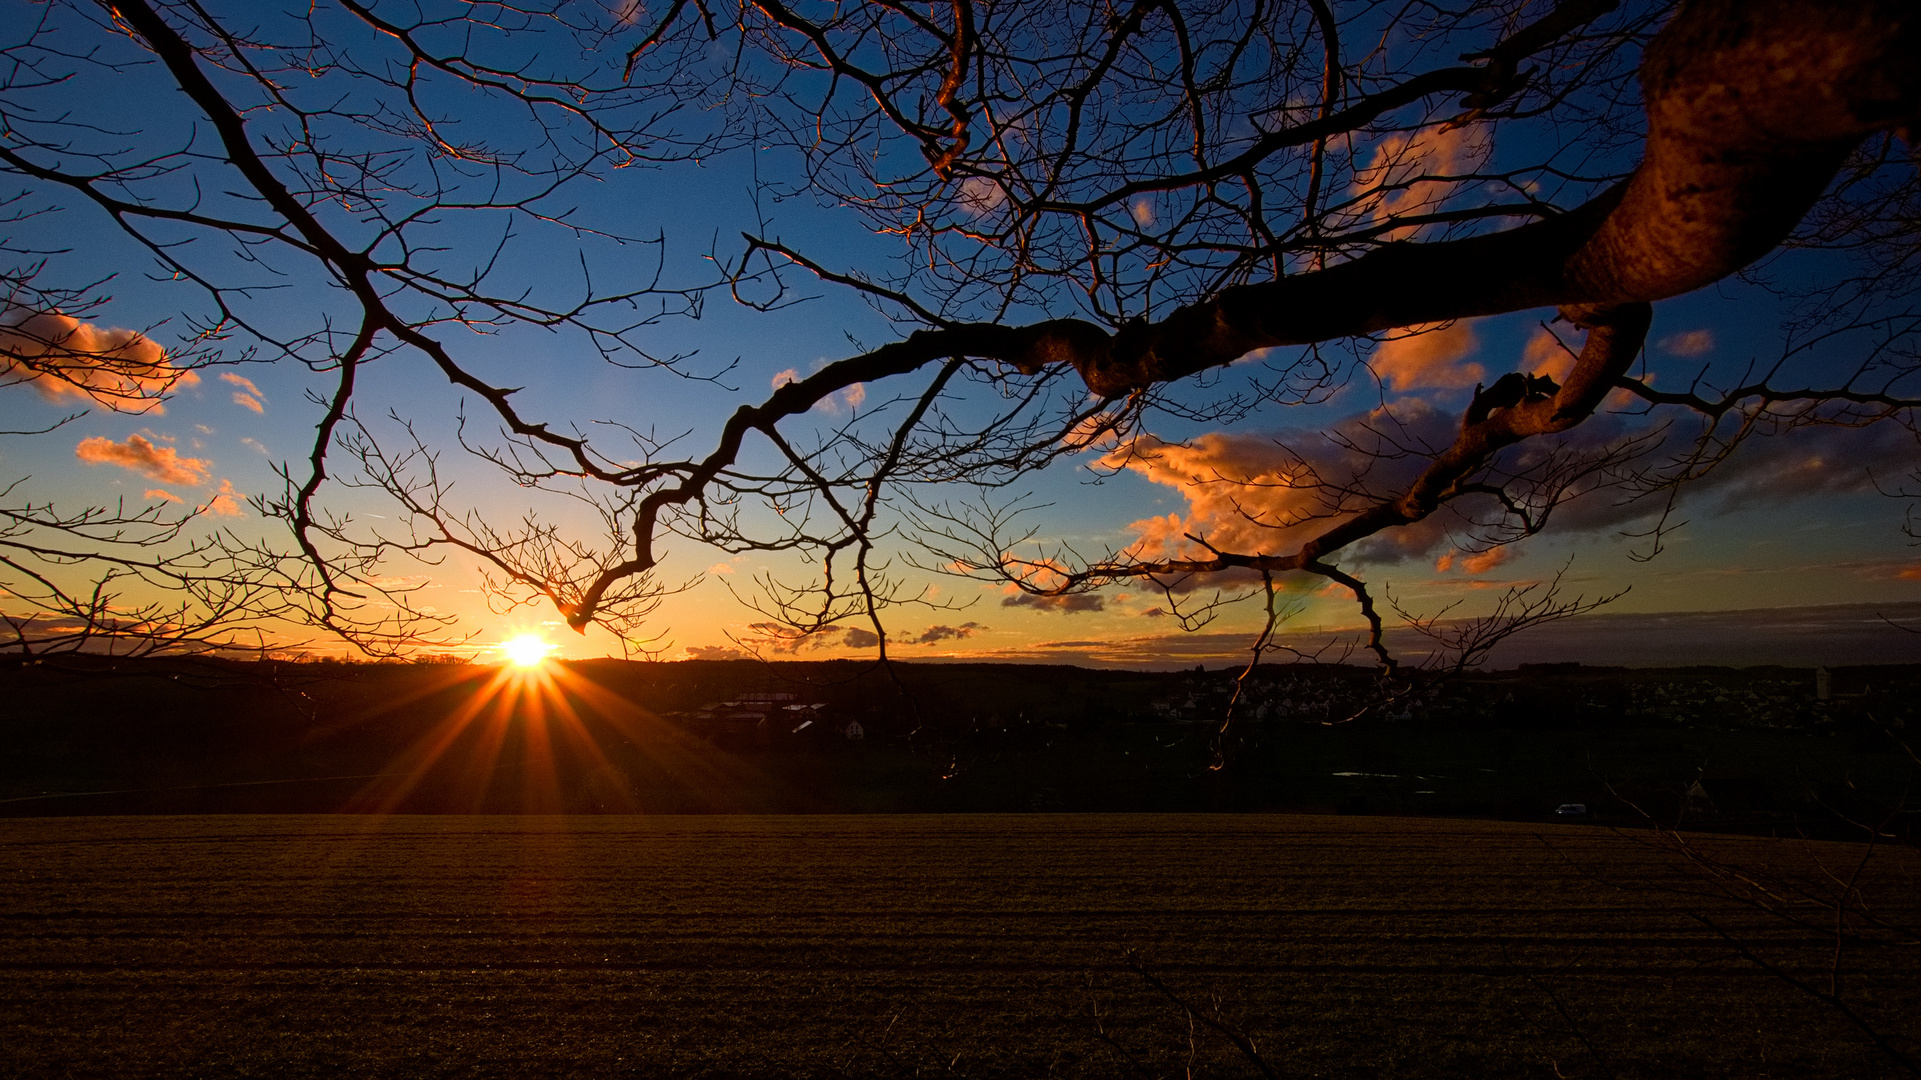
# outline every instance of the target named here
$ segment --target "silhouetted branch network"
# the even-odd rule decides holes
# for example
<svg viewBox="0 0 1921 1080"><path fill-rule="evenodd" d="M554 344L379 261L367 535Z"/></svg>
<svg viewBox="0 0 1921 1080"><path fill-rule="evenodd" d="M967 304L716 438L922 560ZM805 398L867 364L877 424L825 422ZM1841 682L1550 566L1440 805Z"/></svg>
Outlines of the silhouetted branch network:
<svg viewBox="0 0 1921 1080"><path fill-rule="evenodd" d="M0 45L0 168L18 187L0 206L22 237L57 210L111 223L179 300L177 318L112 340L90 336L110 275L52 285L71 260L35 240L8 240L0 377L91 408L148 410L209 364L274 363L307 369L318 419L310 452L252 505L282 533L188 535L203 517L22 505L16 527L83 537L85 551L19 544L11 600L106 635L166 624L183 647L221 641L222 628L292 621L379 651L426 639L442 617L414 606L389 569L458 554L482 566L498 611L535 601L643 644L672 581L659 576L667 541L805 556L821 567L812 581L764 580L754 595L772 642L861 628L884 658L888 608L931 601L897 564L982 578L1029 597L1068 598L1127 581L1158 587L1189 628L1258 584L1268 608L1254 662L1275 642L1277 580L1329 583L1354 595L1378 660L1395 669L1362 568L1396 536L1447 537L1481 554L1543 531L1564 505L1647 499L1657 549L1678 496L1754 438L1813 427L1912 426L1921 388L1912 130L1921 112L1921 16L1901 2L1471 3L1455 10L1268 0L1149 0L1111 9L1035 2L674 4L664 12L547 0L475 6L338 0L294 6L68 0L31 6ZM1230 525L1084 555L1023 525L1022 484L1067 457L1107 470L1170 467L1194 442L1156 434L1327 403L1360 373L1392 384L1389 347L1479 316L1546 308L1579 339L1547 366L1480 385L1457 415L1392 400L1355 422L1277 446L1266 472L1193 475L1191 491L1220 490ZM541 387L581 373L504 367L475 342L538 329L583 361L720 391L731 367L649 345L665 321L700 317L715 294L768 311L799 303L802 283L860 294L893 322L897 338L790 377L710 431L658 432L649 416L549 417ZM844 247L788 243L755 219L740 253L680 264L659 222L604 195L628 169L674 170L761 153L788 164L756 179L763 205L798 199L891 243L893 258L846 267ZM1781 247L1829 250L1854 269L1814 286L1782 286L1791 318L1780 358L1729 382L1655 380L1646 369L1654 303L1741 274L1761 279ZM1467 664L1514 631L1592 607L1541 584L1511 591L1493 615L1461 629L1402 613ZM525 490L584 507L599 536L536 512L507 527L453 481L442 453L454 447ZM130 132L77 87L106 75L137 81L164 120ZM453 435L392 391L388 371L429 371L464 400ZM132 575L180 601L117 613L106 586ZM1809 357L1855 356L1838 379L1797 382ZM349 509L377 493L399 523Z"/></svg>

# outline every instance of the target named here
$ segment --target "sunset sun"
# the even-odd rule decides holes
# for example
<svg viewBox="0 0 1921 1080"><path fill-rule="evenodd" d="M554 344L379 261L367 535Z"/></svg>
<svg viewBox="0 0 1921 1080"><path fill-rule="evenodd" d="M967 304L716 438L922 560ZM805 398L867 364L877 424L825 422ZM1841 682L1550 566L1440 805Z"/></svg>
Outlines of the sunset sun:
<svg viewBox="0 0 1921 1080"><path fill-rule="evenodd" d="M552 651L554 646L536 634L529 633L515 636L502 643L500 650L507 663L519 668L533 668L541 665Z"/></svg>

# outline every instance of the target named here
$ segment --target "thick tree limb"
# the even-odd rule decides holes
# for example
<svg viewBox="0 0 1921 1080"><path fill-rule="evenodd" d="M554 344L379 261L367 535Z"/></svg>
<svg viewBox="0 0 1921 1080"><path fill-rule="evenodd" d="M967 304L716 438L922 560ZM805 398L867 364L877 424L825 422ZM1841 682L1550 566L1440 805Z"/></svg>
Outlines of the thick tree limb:
<svg viewBox="0 0 1921 1080"><path fill-rule="evenodd" d="M1302 345L1418 324L1537 308L1645 303L1686 293L1735 273L1779 245L1825 189L1850 150L1871 133L1913 125L1921 111L1921 13L1901 1L1704 0L1689 6L1655 38L1642 69L1649 129L1645 159L1629 179L1567 214L1493 234L1454 241L1395 244L1327 269L1224 290L1211 300L1176 310L1163 320L1130 324L1114 334L1080 320L1059 320L1003 335L985 335L982 327L956 328L957 342L992 337L999 350L967 353L1000 360L1031 373L1051 364L1071 364L1096 394L1117 398L1233 362L1259 348Z"/></svg>
<svg viewBox="0 0 1921 1080"><path fill-rule="evenodd" d="M1454 497L1480 490L1473 480L1500 450L1535 436L1567 431L1588 418L1637 357L1651 322L1651 307L1643 303L1608 309L1592 309L1583 314L1588 338L1566 382L1553 393L1529 396L1512 405L1482 411L1470 406L1469 416L1455 442L1435 457L1426 469L1397 496L1377 502L1331 525L1287 553L1259 554L1225 552L1211 549L1206 557L1096 563L1083 572L1061 575L1056 586L1037 592L1064 593L1085 587L1087 583L1161 575L1210 573L1239 568L1268 572L1306 571L1330 577L1352 588L1354 584L1331 572L1325 561L1343 548L1388 529L1422 521Z"/></svg>
<svg viewBox="0 0 1921 1080"><path fill-rule="evenodd" d="M1849 3L1842 0L1702 0L1684 9L1654 40L1642 68L1649 131L1644 161L1628 180L1567 214L1492 235L1447 242L1393 244L1345 265L1232 289L1155 322L1134 322L1115 334L1082 320L1062 319L1017 329L987 324L945 326L828 367L730 418L716 450L674 486L647 495L635 521L636 557L609 570L567 617L577 627L591 619L601 590L623 576L653 568L653 534L662 511L695 499L738 455L745 434L806 410L841 388L958 355L999 360L1031 375L1053 365L1072 365L1096 394L1115 399L1231 362L1259 348L1307 344L1416 324L1554 306L1589 335L1566 385L1499 407L1472 408L1457 439L1402 493L1338 521L1285 555L1212 552L1205 558L1100 563L1070 577L1058 592L1099 580L1246 568L1264 571L1314 570L1337 551L1384 530L1422 520L1465 490L1499 450L1533 436L1567 431L1587 418L1626 374L1648 333L1652 301L1685 293L1736 272L1778 245L1823 191L1850 150L1870 133L1909 125L1921 112L1921 66L1910 63L1921 42L1921 14L1898 0Z"/></svg>
<svg viewBox="0 0 1921 1080"><path fill-rule="evenodd" d="M1079 349L1070 361L1096 393L1116 397L1233 362L1255 349L1305 344L1421 323L1544 307L1650 302L1692 291L1736 272L1778 245L1824 190L1851 149L1870 133L1912 125L1921 111L1921 12L1897 0L1864 3L1708 0L1690 6L1656 37L1642 68L1649 129L1644 161L1628 180L1568 214L1500 233L1449 242L1398 244L1325 270L1225 290L1213 300L1179 309L1162 321L1128 325L1103 349ZM1040 359L1005 358L1029 366Z"/></svg>

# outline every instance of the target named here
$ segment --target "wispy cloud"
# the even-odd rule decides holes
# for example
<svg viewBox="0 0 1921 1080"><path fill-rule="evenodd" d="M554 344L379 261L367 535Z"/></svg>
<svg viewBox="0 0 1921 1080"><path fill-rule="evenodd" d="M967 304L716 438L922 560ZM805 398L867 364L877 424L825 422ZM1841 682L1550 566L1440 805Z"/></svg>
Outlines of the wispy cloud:
<svg viewBox="0 0 1921 1080"><path fill-rule="evenodd" d="M1889 625L1921 626L1921 600L1892 603L1691 612L1592 614L1535 628L1500 645L1487 662L1489 668L1511 668L1521 663L1573 661L1596 665L1659 667L1695 665L1748 666L1770 664L1801 667L1914 662L1916 636ZM954 659L1125 667L1163 668L1246 662L1253 632L1140 635L1107 639L1065 639L1004 648L971 651ZM1319 655L1327 662L1367 663L1361 629L1353 627L1321 631L1283 630L1277 643ZM1403 661L1418 662L1431 648L1430 642L1402 626L1389 629L1388 645Z"/></svg>
<svg viewBox="0 0 1921 1080"><path fill-rule="evenodd" d="M814 408L827 413L837 413L847 410L857 410L865 401L868 392L864 383L856 383L822 398ZM801 381L803 377L797 368L788 368L774 375L769 382L774 390ZM824 361L816 363L815 368L824 367Z"/></svg>
<svg viewBox="0 0 1921 1080"><path fill-rule="evenodd" d="M221 373L219 377L222 381L241 388L232 394L232 400L237 404L257 414L263 413L266 396L253 381L237 373L229 371Z"/></svg>
<svg viewBox="0 0 1921 1080"><path fill-rule="evenodd" d="M936 625L927 627L918 637L910 639L909 643L926 646L934 645L944 641L955 641L967 639L986 627L974 622L968 622L957 626Z"/></svg>
<svg viewBox="0 0 1921 1080"><path fill-rule="evenodd" d="M1455 549L1448 551L1436 561L1435 570L1440 573L1448 573L1457 567L1464 573L1470 575L1481 575L1510 561L1514 551L1513 547L1503 546L1476 552L1465 552Z"/></svg>
<svg viewBox="0 0 1921 1080"><path fill-rule="evenodd" d="M1660 339L1658 345L1661 350L1672 355L1686 357L1700 356L1712 351L1716 344L1715 334L1709 329L1697 329L1669 335Z"/></svg>
<svg viewBox="0 0 1921 1080"><path fill-rule="evenodd" d="M1099 593L1076 593L1061 595L1037 595L1016 590L1002 598L1001 607L1022 607L1071 615L1084 613L1101 612L1105 610L1105 600Z"/></svg>
<svg viewBox="0 0 1921 1080"><path fill-rule="evenodd" d="M995 180L984 176L970 176L961 181L954 200L966 213L976 217L985 216L1006 203L1006 192Z"/></svg>
<svg viewBox="0 0 1921 1080"><path fill-rule="evenodd" d="M739 648L723 646L690 646L683 649L683 658L690 660L732 660L745 659L748 655Z"/></svg>
<svg viewBox="0 0 1921 1080"><path fill-rule="evenodd" d="M1142 519L1129 526L1140 538L1133 552L1143 557L1198 555L1203 549L1188 537L1201 536L1224 551L1270 551L1363 506L1364 492L1391 492L1412 481L1427 460L1409 449L1446 447L1459 421L1416 398L1335 423L1326 430L1277 432L1270 435L1210 432L1178 445L1143 436L1105 456L1108 466L1127 468L1147 480L1176 489L1187 502L1187 512ZM1390 563L1427 553L1449 543L1448 526L1459 523L1446 513L1378 535L1355 546L1349 557L1362 562Z"/></svg>
<svg viewBox="0 0 1921 1080"><path fill-rule="evenodd" d="M1188 537L1200 536L1223 551L1282 551L1379 499L1401 492L1458 433L1459 414L1410 397L1316 430L1284 430L1272 433L1208 432L1180 444L1139 437L1106 454L1103 462L1179 492L1186 510L1140 520L1129 525L1139 538L1131 553L1144 558L1197 556L1204 550ZM1785 504L1796 499L1875 492L1875 477L1896 477L1921 466L1921 439L1896 423L1861 426L1812 425L1750 438L1725 461L1681 490L1684 505L1716 514ZM1563 436L1530 440L1503 453L1500 468L1512 476L1555 467L1572 455L1594 458L1644 438L1634 465L1582 475L1554 511L1554 532L1561 535L1632 530L1660 511L1660 498L1634 499L1633 469L1671 464L1689 454L1700 429L1684 416L1664 429L1633 415L1600 414ZM1411 558L1445 559L1442 568L1478 572L1499 564L1502 555L1444 555L1474 533L1473 514L1495 514L1491 503L1464 499L1418 522L1378 533L1351 546L1342 558L1351 565L1392 564Z"/></svg>
<svg viewBox="0 0 1921 1080"><path fill-rule="evenodd" d="M749 633L740 636L741 643L764 652L787 655L803 652L839 648L862 650L876 648L881 638L872 630L860 627L833 625L808 633L798 633L779 623L761 622L748 626Z"/></svg>
<svg viewBox="0 0 1921 1080"><path fill-rule="evenodd" d="M1368 166L1359 171L1352 188L1361 214L1379 225L1440 209L1457 185L1446 181L1475 172L1492 154L1491 126L1482 124L1470 124L1387 135L1376 142ZM1379 234L1386 240L1410 239L1418 233L1421 226L1400 226Z"/></svg>

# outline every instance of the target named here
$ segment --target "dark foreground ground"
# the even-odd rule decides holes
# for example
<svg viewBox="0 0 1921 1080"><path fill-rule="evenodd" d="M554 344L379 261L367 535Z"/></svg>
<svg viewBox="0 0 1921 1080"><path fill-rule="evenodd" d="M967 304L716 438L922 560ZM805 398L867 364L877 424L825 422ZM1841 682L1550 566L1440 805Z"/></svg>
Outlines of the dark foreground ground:
<svg viewBox="0 0 1921 1080"><path fill-rule="evenodd" d="M714 817L257 817L23 818L0 822L0 1077L608 1076L687 1077L955 1076L960 1077L1258 1076L1253 1064L1124 964L1130 948L1172 995L1249 1035L1276 1075L1347 1077L1869 1077L1905 1075L1856 1025L1782 976L1832 990L1832 913L1799 929L1730 895L1728 885L1650 837L1602 829L1426 819L1234 815ZM1842 998L1897 1051L1915 1055L1921 949L1872 943L1921 919L1921 885L1913 849L1882 849L1852 895L1884 920L1840 952ZM1820 887L1857 866L1865 846L1726 837L1697 839L1702 852L1772 881Z"/></svg>

